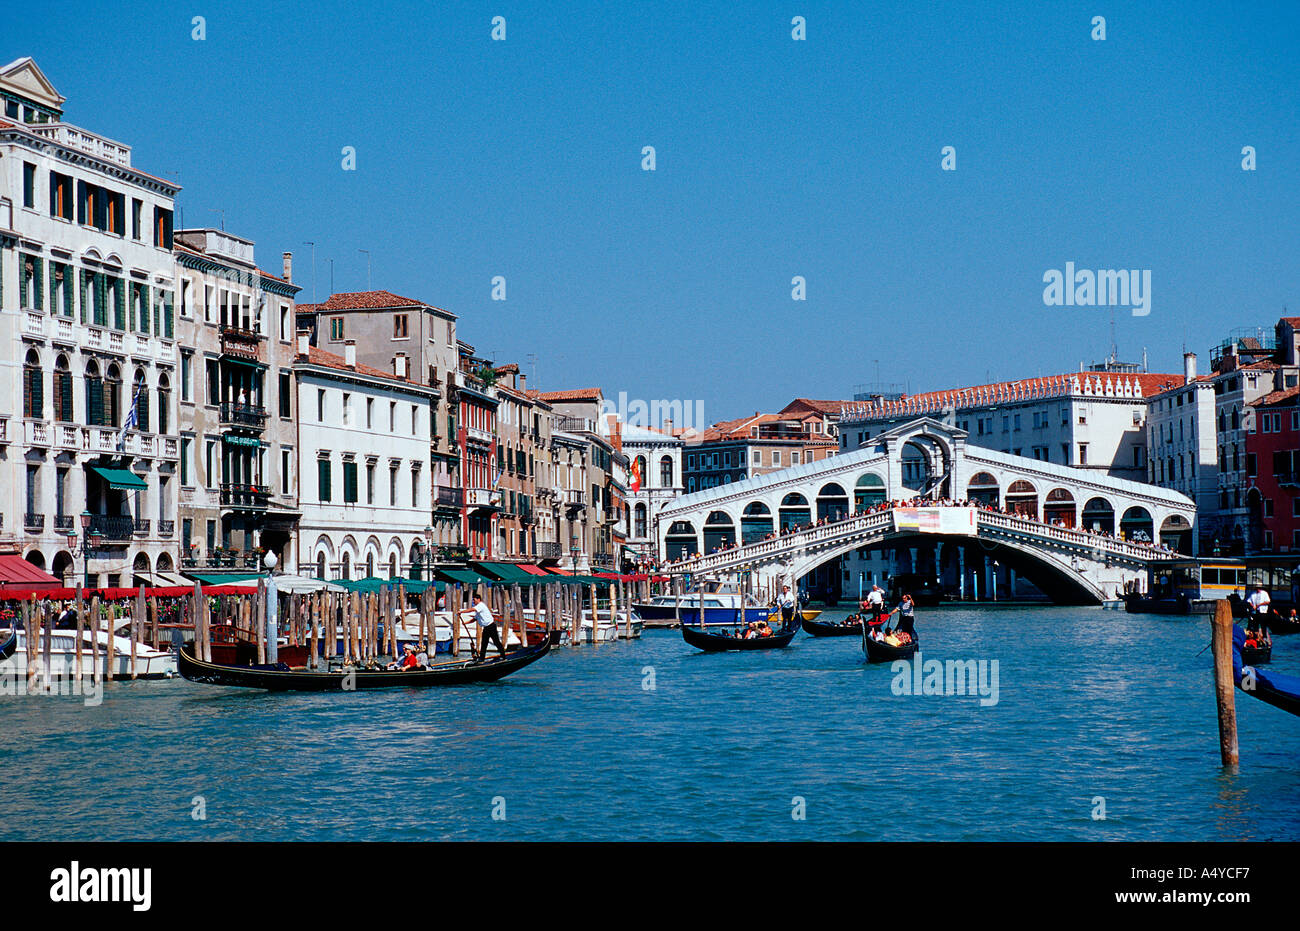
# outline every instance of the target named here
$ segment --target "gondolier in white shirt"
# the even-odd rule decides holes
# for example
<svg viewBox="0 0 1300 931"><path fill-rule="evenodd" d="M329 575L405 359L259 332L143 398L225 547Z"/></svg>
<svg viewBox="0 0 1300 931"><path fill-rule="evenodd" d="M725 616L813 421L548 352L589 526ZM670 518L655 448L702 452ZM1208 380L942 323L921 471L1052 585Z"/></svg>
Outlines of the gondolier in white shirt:
<svg viewBox="0 0 1300 931"><path fill-rule="evenodd" d="M884 595L883 591L878 584L873 584L870 592L867 597L867 604L871 616L870 620L875 621L879 621L881 615L884 614Z"/></svg>
<svg viewBox="0 0 1300 931"><path fill-rule="evenodd" d="M1271 601L1270 597L1262 585L1258 585L1253 593L1248 597L1247 602L1250 609L1251 613L1263 616L1268 614L1271 606Z"/></svg>
<svg viewBox="0 0 1300 931"><path fill-rule="evenodd" d="M793 621L797 603L797 599L792 593L789 585L784 585L782 594L778 600L778 605L780 609L783 625L788 627Z"/></svg>
<svg viewBox="0 0 1300 931"><path fill-rule="evenodd" d="M496 621L487 605L483 602L481 593L476 592L474 597L473 612L475 619L481 629L479 649L476 661L483 662L486 658L486 650L489 639L495 643L500 655L505 655L505 650L496 625Z"/></svg>

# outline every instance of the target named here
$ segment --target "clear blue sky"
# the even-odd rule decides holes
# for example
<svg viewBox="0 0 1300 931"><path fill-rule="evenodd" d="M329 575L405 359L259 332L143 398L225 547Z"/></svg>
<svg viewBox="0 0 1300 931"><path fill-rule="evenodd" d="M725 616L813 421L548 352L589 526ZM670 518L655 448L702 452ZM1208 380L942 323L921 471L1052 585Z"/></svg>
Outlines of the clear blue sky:
<svg viewBox="0 0 1300 931"><path fill-rule="evenodd" d="M6 18L3 60L31 54L68 100L67 119L132 145L138 168L180 180L185 225L215 225L256 240L260 264L275 272L286 248L311 300L310 240L316 240L317 297L337 292L366 287L365 248L373 254L373 286L441 305L461 315L461 336L500 362L538 357L535 384L543 389L595 385L636 398L703 398L709 421L780 406L796 395L839 399L875 377L923 390L1071 370L1108 352L1111 312L1103 307L1044 307L1042 273L1065 266L1152 269L1151 315L1115 314L1121 358L1148 351L1152 370L1180 371L1183 345L1202 353L1234 327L1273 323L1286 306L1300 314L1297 268L1300 221L1300 3L1092 2L833 4L804 2L710 11L708 4L388 4L234 5L203 0L192 4L41 4L39 15ZM492 276L506 276L508 301L489 300ZM507 17L507 41L490 42L491 18ZM1241 146L1257 148L1258 171L1241 171ZM940 171L942 146L957 148L957 172ZM791 41L793 15L807 17L808 41ZM791 301L792 276L806 277L808 301ZM657 171L640 170L643 145L657 148ZM1106 16L1106 41L1090 39L1092 16ZM191 16L206 17L206 41L191 40ZM342 147L356 147L357 171L341 170Z"/></svg>

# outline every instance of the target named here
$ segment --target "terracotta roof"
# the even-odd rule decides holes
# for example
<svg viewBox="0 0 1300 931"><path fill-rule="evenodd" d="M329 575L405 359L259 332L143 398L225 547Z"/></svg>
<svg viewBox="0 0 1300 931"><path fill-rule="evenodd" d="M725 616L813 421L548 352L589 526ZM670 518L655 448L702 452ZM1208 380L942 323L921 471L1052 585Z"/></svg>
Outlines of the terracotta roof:
<svg viewBox="0 0 1300 931"><path fill-rule="evenodd" d="M327 312L337 310L366 309L382 309L402 307L434 307L424 301L403 297L384 290L336 293L330 296L325 302L317 304L298 304L298 310Z"/></svg>
<svg viewBox="0 0 1300 931"><path fill-rule="evenodd" d="M550 402L579 401L584 400L597 400L603 397L602 388L582 388L580 389L570 389L552 392L541 392L536 395L542 400Z"/></svg>
<svg viewBox="0 0 1300 931"><path fill-rule="evenodd" d="M507 363L496 367L493 370L500 374L519 374L519 368L517 363Z"/></svg>
<svg viewBox="0 0 1300 931"><path fill-rule="evenodd" d="M788 413L800 408L816 411L838 417L845 402L837 400L821 400L802 398L797 398L780 411L780 413Z"/></svg>
<svg viewBox="0 0 1300 931"><path fill-rule="evenodd" d="M1292 400L1300 396L1300 387L1293 387L1285 389L1271 392L1251 402L1248 406L1257 407L1267 407L1281 404L1287 401Z"/></svg>
<svg viewBox="0 0 1300 931"><path fill-rule="evenodd" d="M346 365L345 358L313 346L308 346L308 355L306 361L311 364L336 369L353 372L404 384L411 383L406 379L399 378L392 373L358 362L355 367Z"/></svg>

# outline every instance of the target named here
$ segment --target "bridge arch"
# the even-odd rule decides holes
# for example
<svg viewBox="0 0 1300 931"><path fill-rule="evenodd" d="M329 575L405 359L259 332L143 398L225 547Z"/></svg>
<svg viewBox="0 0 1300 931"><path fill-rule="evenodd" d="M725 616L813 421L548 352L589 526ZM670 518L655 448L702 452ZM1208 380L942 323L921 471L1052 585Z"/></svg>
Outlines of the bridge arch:
<svg viewBox="0 0 1300 931"><path fill-rule="evenodd" d="M1010 484L1006 489L1005 500L1007 509L1016 514L1036 519L1039 514L1039 507L1037 489L1029 480L1019 479Z"/></svg>
<svg viewBox="0 0 1300 931"><path fill-rule="evenodd" d="M864 511L882 503L887 499L885 479L876 472L866 472L858 477L855 484L854 506L856 511Z"/></svg>
<svg viewBox="0 0 1300 931"><path fill-rule="evenodd" d="M1100 496L1094 496L1087 500L1082 511L1082 521L1083 529L1095 532L1114 535L1115 530L1115 517L1113 504L1107 498Z"/></svg>
<svg viewBox="0 0 1300 931"><path fill-rule="evenodd" d="M737 541L736 530L734 519L726 511L716 510L709 514L705 521L703 531L703 552L710 553L718 549L726 548Z"/></svg>
<svg viewBox="0 0 1300 931"><path fill-rule="evenodd" d="M795 527L806 526L812 522L811 512L807 498L802 493L792 492L785 495L778 510L780 525L782 531Z"/></svg>
<svg viewBox="0 0 1300 931"><path fill-rule="evenodd" d="M842 485L837 482L829 482L822 486L817 495L817 519L837 520L849 513L849 498Z"/></svg>
<svg viewBox="0 0 1300 931"><path fill-rule="evenodd" d="M997 479L988 471L979 471L972 476L967 483L966 490L966 498L997 509L1000 505L1000 485Z"/></svg>
<svg viewBox="0 0 1300 931"><path fill-rule="evenodd" d="M775 531L771 509L767 504L761 501L752 501L744 508L741 521L742 542L746 543L764 539Z"/></svg>
<svg viewBox="0 0 1300 931"><path fill-rule="evenodd" d="M1043 519L1050 524L1073 528L1078 524L1076 504L1073 494L1065 488L1057 487L1048 492L1043 504Z"/></svg>
<svg viewBox="0 0 1300 931"><path fill-rule="evenodd" d="M675 560L700 553L699 539L693 524L686 520L678 520L671 523L668 528L665 540L666 548L666 559Z"/></svg>
<svg viewBox="0 0 1300 931"><path fill-rule="evenodd" d="M1139 505L1134 505L1125 510L1120 522L1120 529L1125 539L1140 542L1150 542L1154 540L1154 523L1151 513L1146 508Z"/></svg>

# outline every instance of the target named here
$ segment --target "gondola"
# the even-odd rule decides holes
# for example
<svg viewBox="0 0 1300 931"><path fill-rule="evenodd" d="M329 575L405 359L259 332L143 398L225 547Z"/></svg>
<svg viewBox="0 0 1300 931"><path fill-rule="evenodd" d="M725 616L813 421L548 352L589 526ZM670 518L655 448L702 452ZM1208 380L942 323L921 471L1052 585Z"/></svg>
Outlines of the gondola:
<svg viewBox="0 0 1300 931"><path fill-rule="evenodd" d="M862 626L860 620L852 623L842 622L821 622L805 618L801 621L803 630L812 636L817 637L861 636Z"/></svg>
<svg viewBox="0 0 1300 931"><path fill-rule="evenodd" d="M1244 692L1267 703L1296 715L1300 715L1300 677L1278 673L1270 670L1251 669L1253 681L1248 686L1244 681L1245 673L1243 668L1252 665L1242 656L1242 647L1245 637L1244 632L1239 628L1233 628L1233 658L1234 674L1238 687Z"/></svg>
<svg viewBox="0 0 1300 931"><path fill-rule="evenodd" d="M911 642L901 646L895 646L863 636L863 646L868 662L875 663L886 663L909 658L916 653L919 647L919 638L913 631Z"/></svg>
<svg viewBox="0 0 1300 931"><path fill-rule="evenodd" d="M1271 645L1266 645L1258 647L1248 647L1244 645L1244 637L1243 643L1238 649L1243 664L1248 665L1267 663L1271 661Z"/></svg>
<svg viewBox="0 0 1300 931"><path fill-rule="evenodd" d="M1287 635L1300 633L1300 621L1285 618L1274 609L1268 615L1265 623L1270 633L1278 635Z"/></svg>
<svg viewBox="0 0 1300 931"><path fill-rule="evenodd" d="M1191 601L1185 594L1181 594L1176 597L1169 597L1155 598L1136 593L1130 593L1123 596L1126 611L1130 613L1150 613L1172 615L1187 615L1191 613Z"/></svg>
<svg viewBox="0 0 1300 931"><path fill-rule="evenodd" d="M8 637L0 645L0 661L7 659L12 655L15 650L17 643L17 627L8 630Z"/></svg>
<svg viewBox="0 0 1300 931"><path fill-rule="evenodd" d="M777 649L787 647L799 630L798 624L791 624L788 628L777 630L770 637L757 637L750 639L722 635L683 625L681 632L684 640L690 645L707 652Z"/></svg>
<svg viewBox="0 0 1300 931"><path fill-rule="evenodd" d="M559 632L553 631L536 644L481 663L462 661L439 664L427 670L407 672L382 670L370 671L310 671L292 670L284 664L236 667L204 662L193 657L193 643L187 643L179 653L179 672L188 680L205 684L279 691L344 691L385 688L417 688L492 682L509 675L545 656L557 640Z"/></svg>

